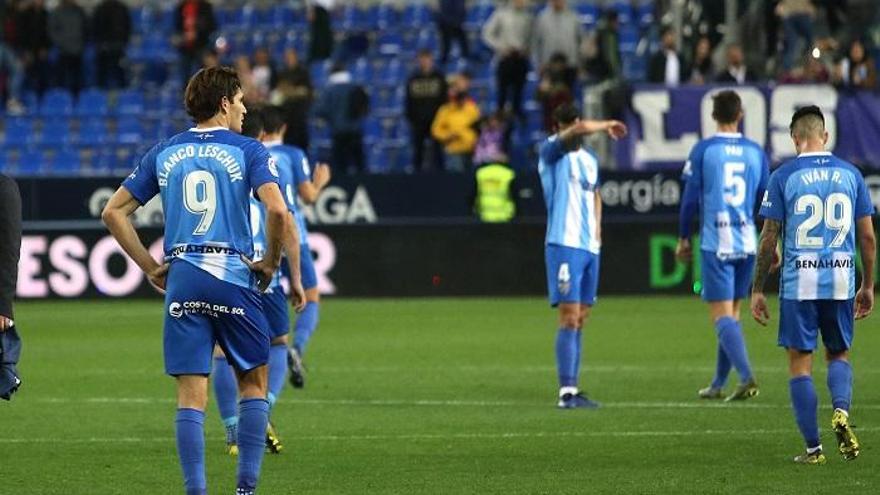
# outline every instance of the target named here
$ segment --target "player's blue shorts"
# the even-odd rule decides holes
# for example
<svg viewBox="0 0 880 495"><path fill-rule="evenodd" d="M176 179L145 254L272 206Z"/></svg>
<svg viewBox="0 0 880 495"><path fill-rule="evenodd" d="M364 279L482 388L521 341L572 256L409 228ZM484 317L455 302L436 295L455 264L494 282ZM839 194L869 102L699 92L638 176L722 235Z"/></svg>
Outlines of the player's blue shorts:
<svg viewBox="0 0 880 495"><path fill-rule="evenodd" d="M837 353L850 349L853 337L854 319L854 300L808 300L804 301L780 299L780 317L778 341L779 346L804 351L814 351L817 346L817 338L820 331L825 348L832 353Z"/></svg>
<svg viewBox="0 0 880 495"><path fill-rule="evenodd" d="M722 260L713 252L702 250L701 257L702 297L704 301L723 301L743 299L749 295L755 261L755 256L751 255L743 258Z"/></svg>
<svg viewBox="0 0 880 495"><path fill-rule="evenodd" d="M578 303L593 306L596 300L599 277L600 256L585 250L551 244L547 244L546 249L546 262L548 289L550 302L554 307L561 303Z"/></svg>
<svg viewBox="0 0 880 495"><path fill-rule="evenodd" d="M317 287L317 279L312 256L310 248L307 243L300 244L300 261L301 279L304 290L312 289Z"/></svg>
<svg viewBox="0 0 880 495"><path fill-rule="evenodd" d="M164 352L166 373L170 375L208 375L212 368L212 355L215 342L222 348L230 364L240 371L250 370L266 363L268 359L270 340L267 321L263 312L263 301L259 292L220 280L184 260L173 260L167 278L165 302L166 306L164 326Z"/></svg>
<svg viewBox="0 0 880 495"><path fill-rule="evenodd" d="M269 335L273 338L283 336L287 334L289 330L289 307L287 303L287 298L281 285L271 288L262 294L263 305L263 309L268 325Z"/></svg>

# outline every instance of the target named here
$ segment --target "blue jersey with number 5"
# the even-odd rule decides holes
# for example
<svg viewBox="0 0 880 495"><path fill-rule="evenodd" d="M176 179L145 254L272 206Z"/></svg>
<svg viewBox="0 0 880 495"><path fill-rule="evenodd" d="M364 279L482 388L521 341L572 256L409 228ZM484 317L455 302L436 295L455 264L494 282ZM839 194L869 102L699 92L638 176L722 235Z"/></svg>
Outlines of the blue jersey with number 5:
<svg viewBox="0 0 880 495"><path fill-rule="evenodd" d="M143 205L158 193L161 197L165 219L164 253L167 260L179 258L196 266L221 280L245 287L256 288L256 279L241 257L253 258L254 252L250 221L250 199L254 191L265 183L278 183L278 172L265 147L257 141L232 132L225 128L191 129L156 145L144 156L137 167L122 185Z"/></svg>
<svg viewBox="0 0 880 495"><path fill-rule="evenodd" d="M821 299L848 300L855 296L855 228L856 220L873 214L874 209L864 180L858 169L828 152L803 153L779 168L772 174L760 211L762 217L782 222L784 231L784 251L780 298L792 300L816 300Z"/></svg>
<svg viewBox="0 0 880 495"><path fill-rule="evenodd" d="M683 177L687 182L686 188L699 191L701 211L701 249L714 253L720 258L738 258L755 254L757 245L754 221L754 211L767 183L769 172L768 160L760 146L736 133L721 133L701 141L693 148L683 171Z"/></svg>

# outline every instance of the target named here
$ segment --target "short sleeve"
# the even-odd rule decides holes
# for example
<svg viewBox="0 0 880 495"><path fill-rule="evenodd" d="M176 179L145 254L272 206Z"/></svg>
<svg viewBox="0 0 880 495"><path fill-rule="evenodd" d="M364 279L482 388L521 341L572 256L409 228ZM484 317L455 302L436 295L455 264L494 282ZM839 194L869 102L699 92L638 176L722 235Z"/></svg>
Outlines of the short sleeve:
<svg viewBox="0 0 880 495"><path fill-rule="evenodd" d="M760 216L770 220L784 221L785 212L784 209L784 200L782 179L778 170L770 175L767 187L764 194L759 213Z"/></svg>
<svg viewBox="0 0 880 495"><path fill-rule="evenodd" d="M875 210L871 197L870 192L862 175L858 172L857 177L858 186L855 208L855 217L860 218L873 215Z"/></svg>
<svg viewBox="0 0 880 495"><path fill-rule="evenodd" d="M293 181L295 186L299 186L301 184L310 180L311 174L310 164L304 153L296 150L292 155L293 164L292 162Z"/></svg>
<svg viewBox="0 0 880 495"><path fill-rule="evenodd" d="M159 185L156 174L156 159L161 146L157 144L142 157L138 165L132 173L123 181L122 186L142 205L146 204L151 199L159 193Z"/></svg>
<svg viewBox="0 0 880 495"><path fill-rule="evenodd" d="M565 153L565 152L562 142L559 140L557 135L554 135L545 140L542 144L539 152L541 160L543 161L545 165L554 165Z"/></svg>
<svg viewBox="0 0 880 495"><path fill-rule="evenodd" d="M277 165L275 160L261 143L254 141L252 149L248 159L248 178L250 187L255 191L264 184L272 182L278 184L279 182L279 175Z"/></svg>

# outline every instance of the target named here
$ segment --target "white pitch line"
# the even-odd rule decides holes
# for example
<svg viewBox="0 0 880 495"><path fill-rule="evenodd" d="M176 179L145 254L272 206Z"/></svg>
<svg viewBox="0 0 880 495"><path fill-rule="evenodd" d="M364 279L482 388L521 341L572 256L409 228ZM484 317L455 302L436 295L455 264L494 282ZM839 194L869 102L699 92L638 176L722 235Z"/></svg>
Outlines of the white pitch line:
<svg viewBox="0 0 880 495"><path fill-rule="evenodd" d="M488 433L411 434L393 435L322 435L293 437L298 441L382 441L405 440L444 440L548 438L629 438L654 437L737 436L761 436L794 433L795 428L785 429L719 430L624 431L589 432L581 431L551 432L510 432ZM146 438L130 437L92 437L82 438L0 438L0 444L55 443L73 444L88 443L171 443L175 441L175 437L150 437ZM857 432L880 432L880 427L857 428ZM208 437L208 441L221 441L222 437Z"/></svg>
<svg viewBox="0 0 880 495"><path fill-rule="evenodd" d="M422 407L427 406L450 407L524 407L548 408L548 402L456 400L442 400L426 399L422 400L402 399L280 399L277 403L295 405L340 405L363 406L389 406ZM626 409L712 409L732 411L746 409L790 409L790 404L770 403L763 403L755 400L733 404L713 401L701 401L695 400L691 402L648 401L632 402L601 402L603 408ZM35 402L58 404L174 404L176 399L170 397L163 398L141 397L96 397L78 398L45 397L37 398ZM854 404L853 410L880 410L880 404Z"/></svg>

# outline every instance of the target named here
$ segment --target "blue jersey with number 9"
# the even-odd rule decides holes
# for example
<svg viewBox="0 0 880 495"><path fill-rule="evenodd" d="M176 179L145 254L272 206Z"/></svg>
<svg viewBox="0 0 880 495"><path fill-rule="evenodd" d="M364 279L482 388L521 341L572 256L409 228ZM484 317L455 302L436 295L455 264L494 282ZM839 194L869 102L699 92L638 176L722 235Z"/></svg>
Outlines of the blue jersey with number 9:
<svg viewBox="0 0 880 495"><path fill-rule="evenodd" d="M164 249L166 260L179 258L192 264L221 280L249 288L256 288L256 278L241 257L253 258L254 252L250 220L250 198L255 190L265 183L278 183L278 172L268 152L261 143L223 128L191 129L156 145L144 156L137 167L122 185L143 205L158 193L161 197L165 219Z"/></svg>
<svg viewBox="0 0 880 495"><path fill-rule="evenodd" d="M784 248L780 298L791 300L846 300L855 296L855 226L857 219L872 215L874 210L864 179L858 169L828 152L803 153L782 166L772 174L760 211L761 216L783 223Z"/></svg>
<svg viewBox="0 0 880 495"><path fill-rule="evenodd" d="M692 149L683 171L683 178L687 180L689 187L700 192L701 218L701 249L714 253L721 259L740 258L755 254L757 245L753 213L766 185L769 174L768 160L760 146L736 133L719 133L700 142Z"/></svg>

